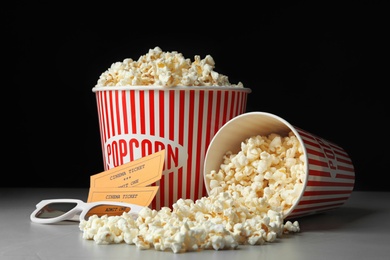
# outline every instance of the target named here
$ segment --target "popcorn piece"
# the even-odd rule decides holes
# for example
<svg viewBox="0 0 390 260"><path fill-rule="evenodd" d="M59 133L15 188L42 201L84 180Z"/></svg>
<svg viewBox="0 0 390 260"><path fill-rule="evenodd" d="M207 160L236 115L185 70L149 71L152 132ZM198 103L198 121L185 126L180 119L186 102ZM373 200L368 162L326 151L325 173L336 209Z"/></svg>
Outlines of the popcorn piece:
<svg viewBox="0 0 390 260"><path fill-rule="evenodd" d="M230 83L227 76L218 73L214 71L215 65L214 59L208 54L203 60L197 54L192 63L190 59L185 58L182 54L175 51L171 52L163 52L159 46L153 49L149 49L148 53L139 57L138 61L128 58L120 62L115 62L104 72L100 75L96 86L160 86L164 87L187 86L220 86L243 87L243 83L233 84Z"/></svg>
<svg viewBox="0 0 390 260"><path fill-rule="evenodd" d="M291 221L287 221L284 226L284 231L282 232L286 233L295 232L300 232L300 227L298 221L294 221L293 224Z"/></svg>

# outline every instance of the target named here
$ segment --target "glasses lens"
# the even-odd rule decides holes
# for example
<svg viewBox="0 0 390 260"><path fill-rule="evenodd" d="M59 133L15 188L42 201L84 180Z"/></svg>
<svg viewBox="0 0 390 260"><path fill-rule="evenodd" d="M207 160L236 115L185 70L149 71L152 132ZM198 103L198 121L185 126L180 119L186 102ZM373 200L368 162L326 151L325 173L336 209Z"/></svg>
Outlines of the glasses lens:
<svg viewBox="0 0 390 260"><path fill-rule="evenodd" d="M118 206L106 204L107 205L104 204L100 205L99 205L92 208L87 212L85 216L85 220L88 220L89 217L93 215L98 215L96 216L100 217L104 215L111 216L115 216L122 215L122 213L127 212L127 213L130 212L131 208L129 207L122 206Z"/></svg>
<svg viewBox="0 0 390 260"><path fill-rule="evenodd" d="M77 203L74 203L70 202L68 203L51 203L46 205L40 210L39 210L35 216L37 218L45 219L58 217L64 214L77 206Z"/></svg>

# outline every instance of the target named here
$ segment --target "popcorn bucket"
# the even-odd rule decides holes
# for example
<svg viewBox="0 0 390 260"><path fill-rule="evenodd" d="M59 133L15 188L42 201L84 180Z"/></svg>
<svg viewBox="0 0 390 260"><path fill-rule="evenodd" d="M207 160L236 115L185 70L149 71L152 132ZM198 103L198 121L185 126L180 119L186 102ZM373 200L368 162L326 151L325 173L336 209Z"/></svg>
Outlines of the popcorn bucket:
<svg viewBox="0 0 390 260"><path fill-rule="evenodd" d="M249 88L231 87L177 87L169 88L146 86L112 87L93 87L96 96L104 169L108 170L123 164L165 149L165 158L162 178L157 182L151 185L159 185L159 190L151 204L150 208L158 210L162 207L169 207L180 198L195 200L207 195L203 180L203 167L205 154L210 141L219 128L232 118L245 112L248 93L252 92Z"/></svg>
<svg viewBox="0 0 390 260"><path fill-rule="evenodd" d="M285 219L289 219L323 212L337 208L343 205L347 200L351 194L354 186L355 179L354 168L351 160L347 153L339 146L324 139L292 125L285 120L273 114L262 112L249 112L238 116L232 119L219 129L211 141L205 157L204 168L204 174L210 173L213 170L218 170L227 151L237 154L241 149L241 143L250 137L258 135L265 136L272 133L278 134L282 136L287 136L289 132L293 132L302 146L305 163L305 178L302 191L291 207L284 212ZM210 190L210 180L204 178L206 189L208 193Z"/></svg>

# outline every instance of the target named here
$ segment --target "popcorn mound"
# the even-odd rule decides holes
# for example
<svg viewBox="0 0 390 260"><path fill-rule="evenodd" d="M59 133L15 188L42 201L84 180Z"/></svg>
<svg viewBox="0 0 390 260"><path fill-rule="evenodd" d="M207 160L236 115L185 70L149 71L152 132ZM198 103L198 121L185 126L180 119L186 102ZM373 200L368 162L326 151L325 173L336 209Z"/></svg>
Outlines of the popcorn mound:
<svg viewBox="0 0 390 260"><path fill-rule="evenodd" d="M160 86L164 87L187 86L220 86L243 87L243 83L233 84L230 83L227 76L218 73L214 71L215 65L214 59L210 55L206 55L205 59L201 59L199 55L195 55L193 63L190 59L184 57L183 54L175 51L171 52L163 52L159 46L153 49L149 49L148 53L139 57L137 62L130 58L126 59L122 62L113 63L109 69L101 74L96 85L97 87L110 86Z"/></svg>
<svg viewBox="0 0 390 260"><path fill-rule="evenodd" d="M93 240L98 244L126 243L130 245L135 245L140 249L170 250L174 253L179 253L209 249L219 250L226 249L235 249L240 245L261 245L267 242L272 242L288 233L300 231L299 222L284 221L284 212L289 209L298 197L303 187L304 171L304 163L303 152L299 142L291 132L286 138L275 134L267 136L254 136L241 143L241 150L238 154L226 153L219 170L210 172L206 176L210 181L210 189L209 196L194 201L187 199L180 199L172 205L172 209L165 207L157 211L146 207L140 211L138 218L134 219L130 214L124 213L120 216L93 216L81 222L79 227L83 232L83 239Z"/></svg>
<svg viewBox="0 0 390 260"><path fill-rule="evenodd" d="M267 208L280 212L286 213L297 200L302 192L304 182L306 177L305 170L305 158L304 153L299 141L293 133L289 131L289 135L283 138L275 133L268 136L253 136L241 143L241 150L238 154L226 153L223 161L218 172L214 170L205 176L209 181L210 193L212 195L227 191L232 194L235 194L235 199L243 200L244 204L249 207L252 199L264 199L268 203Z"/></svg>

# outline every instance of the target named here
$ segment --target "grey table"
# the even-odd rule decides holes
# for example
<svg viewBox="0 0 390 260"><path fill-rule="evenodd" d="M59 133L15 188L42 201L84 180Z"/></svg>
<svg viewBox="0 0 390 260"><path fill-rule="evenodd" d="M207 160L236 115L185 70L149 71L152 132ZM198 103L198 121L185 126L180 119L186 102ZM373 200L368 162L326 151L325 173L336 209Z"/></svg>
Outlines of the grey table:
<svg viewBox="0 0 390 260"><path fill-rule="evenodd" d="M240 246L235 250L207 250L175 254L171 251L141 250L133 245L121 244L99 245L92 240L84 240L78 227L78 223L71 223L51 225L43 225L30 222L29 216L34 209L36 204L43 199L68 198L80 199L86 201L88 194L88 189L56 189L38 188L20 189L0 188L0 259L5 260L30 259L28 260L95 259L206 259L224 260L231 259L317 259L371 259L390 259L390 192L362 192L354 191L347 203L338 209L321 214L299 218L301 232L287 235L272 243L256 246Z"/></svg>

